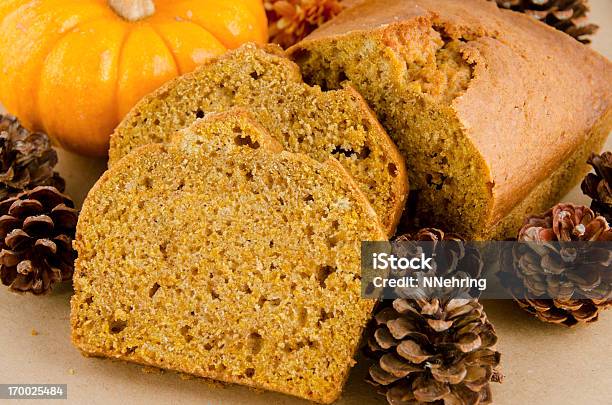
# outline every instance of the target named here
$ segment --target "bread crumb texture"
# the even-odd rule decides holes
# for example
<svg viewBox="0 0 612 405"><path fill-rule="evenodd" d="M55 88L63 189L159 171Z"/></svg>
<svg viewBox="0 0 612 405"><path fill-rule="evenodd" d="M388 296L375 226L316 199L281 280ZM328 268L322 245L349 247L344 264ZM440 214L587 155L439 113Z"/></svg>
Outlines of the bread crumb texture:
<svg viewBox="0 0 612 405"><path fill-rule="evenodd" d="M298 67L284 56L280 48L271 46L264 49L252 44L248 44L204 65L194 72L173 81L142 100L120 124L111 138L110 161L111 166L135 147L156 142L167 142L175 131L212 112L220 112L236 107L248 108L263 126L287 151L303 153L320 162L324 162L331 157L337 159L354 178L378 214L389 236L393 233L403 210L408 189L404 160L394 144L360 95L351 88L324 92L318 87L312 87L303 83Z"/></svg>
<svg viewBox="0 0 612 405"><path fill-rule="evenodd" d="M75 245L78 251L71 316L73 341L85 354L117 358L223 381L281 392L328 404L338 397L350 369L362 330L370 315L373 302L360 298L360 241L385 240L385 232L363 194L337 162L320 163L304 155L282 152L279 144L241 113L227 113L207 117L180 133L168 145L152 144L140 148L114 164L87 196L79 221Z"/></svg>
<svg viewBox="0 0 612 405"><path fill-rule="evenodd" d="M612 67L608 60L568 36L518 13L499 10L494 3L481 0L371 0L347 11L289 50L289 55L301 68L306 82L330 89L340 88L348 83L356 87L368 102L405 157L421 225L439 226L475 239L513 236L527 214L546 210L559 196L557 192L547 192L553 184L561 190L569 190L587 169L582 148L599 151L612 127Z"/></svg>

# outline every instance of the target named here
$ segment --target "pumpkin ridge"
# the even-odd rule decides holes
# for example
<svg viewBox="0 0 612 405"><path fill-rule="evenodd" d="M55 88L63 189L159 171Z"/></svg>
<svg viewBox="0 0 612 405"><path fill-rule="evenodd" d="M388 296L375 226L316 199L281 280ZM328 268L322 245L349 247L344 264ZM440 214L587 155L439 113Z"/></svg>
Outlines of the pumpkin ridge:
<svg viewBox="0 0 612 405"><path fill-rule="evenodd" d="M7 13L6 13L2 16L0 13L0 26L4 21L4 20L14 13L19 11L22 8L28 6L35 1L33 0L24 0L23 3L16 8L12 9L9 8Z"/></svg>
<svg viewBox="0 0 612 405"><path fill-rule="evenodd" d="M231 47L222 39L224 38L219 38L219 36L210 30L208 29L202 24L198 21L191 19L188 21L196 25L202 29L206 31L211 35L218 41L227 49L231 49Z"/></svg>
<svg viewBox="0 0 612 405"><path fill-rule="evenodd" d="M227 49L234 49L235 47L230 45L222 34L216 33L207 26L205 21L198 19L190 18L186 18L185 20L193 23L205 30L209 33ZM158 12L165 14L173 14L172 10L172 6L171 2L161 2L158 6ZM248 12L249 16L256 20L256 15L252 14L249 6L246 6L240 10ZM217 7L221 7L224 9L228 8L224 2L217 0L212 0L213 3L221 3L214 6ZM189 3L194 0L186 0L182 2ZM249 42L256 42L254 38ZM254 21L254 27L259 31L257 28ZM264 42L266 42L268 38L264 38ZM180 1L176 3L182 3ZM194 13L194 15L198 13ZM182 16L178 16L182 18Z"/></svg>
<svg viewBox="0 0 612 405"><path fill-rule="evenodd" d="M168 39L162 34L154 24L150 24L151 28L164 44L170 55L172 55L173 60L177 71L180 75L185 74L181 70L179 62L172 48L169 43Z"/></svg>
<svg viewBox="0 0 612 405"><path fill-rule="evenodd" d="M258 13L258 1L253 2L247 2L248 6L249 12L256 22L258 20L259 30L262 36L264 42L268 42L269 37L267 19L265 12L265 9ZM263 16L263 21L261 20Z"/></svg>
<svg viewBox="0 0 612 405"><path fill-rule="evenodd" d="M120 45L118 54L117 71L117 79L115 83L114 99L115 105L115 120L118 124L122 120L122 116L120 112L119 105L119 96L120 76L122 65L124 53L125 44L132 32L132 27L130 24L126 24L126 29Z"/></svg>
<svg viewBox="0 0 612 405"><path fill-rule="evenodd" d="M80 21L74 26L62 33L47 47L43 53L44 55L35 68L36 73L32 75L32 79L36 91L30 96L33 98L32 103L35 107L36 111L36 122L32 123L34 127L33 129L47 133L49 132L47 128L43 114L41 113L40 98L39 92L42 79L43 70L49 56L56 48L62 40L79 29L82 25L101 20L106 19L107 15L100 15L100 16L86 20Z"/></svg>
<svg viewBox="0 0 612 405"><path fill-rule="evenodd" d="M189 20L188 21L184 21L183 23L192 24L196 26L200 29L203 30L210 35L216 40L227 50L229 49L221 40L210 31L208 30L200 24L196 23L195 21Z"/></svg>

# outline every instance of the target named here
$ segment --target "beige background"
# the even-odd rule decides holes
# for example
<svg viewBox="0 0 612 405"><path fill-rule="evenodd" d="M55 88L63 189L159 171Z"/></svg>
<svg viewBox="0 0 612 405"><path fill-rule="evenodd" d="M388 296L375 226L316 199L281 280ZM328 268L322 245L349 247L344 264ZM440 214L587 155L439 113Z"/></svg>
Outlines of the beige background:
<svg viewBox="0 0 612 405"><path fill-rule="evenodd" d="M244 404L260 405L303 404L308 402L273 393L255 392L244 387L215 385L199 379L187 379L174 373L143 369L139 366L107 360L83 358L69 342L69 300L71 292L66 286L56 290L52 296L39 298L11 294L0 288L0 383L67 383L69 404L186 404L195 403L207 405ZM500 336L499 348L503 355L502 364L506 379L504 383L493 387L495 404L612 404L612 311L603 314L599 322L590 326L568 329L544 324L523 313L510 301L485 302L486 309ZM80 203L95 180L104 169L105 163L60 152L60 169L68 184L68 192ZM612 0L592 0L592 19L602 27L593 42L593 48L612 58ZM366 369L358 366L353 372L339 405L360 404L385 404L386 400L374 394L368 385L361 382ZM587 202L578 190L574 190L565 200L576 202ZM607 149L612 149L612 143L609 139ZM35 337L32 333L33 329L39 333ZM31 401L38 405L42 401Z"/></svg>

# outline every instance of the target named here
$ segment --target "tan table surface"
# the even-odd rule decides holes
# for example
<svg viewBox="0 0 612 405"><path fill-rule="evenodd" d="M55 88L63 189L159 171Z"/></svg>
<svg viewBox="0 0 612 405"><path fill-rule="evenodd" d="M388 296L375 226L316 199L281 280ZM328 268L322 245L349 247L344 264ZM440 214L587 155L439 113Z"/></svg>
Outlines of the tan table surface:
<svg viewBox="0 0 612 405"><path fill-rule="evenodd" d="M69 300L72 290L61 286L50 297L36 298L11 294L5 288L0 290L0 383L68 383L68 404L188 404L193 403L209 405L244 404L260 405L303 404L308 402L275 393L258 392L237 386L219 386L200 379L189 379L171 372L162 372L116 361L84 358L71 344L69 338ZM612 404L612 311L604 312L599 322L590 326L569 329L543 324L521 311L511 301L488 301L485 307L500 336L499 349L503 353L502 364L506 379L502 385L493 384L495 404ZM69 193L80 203L105 166L105 162L80 157L60 151L60 170L67 181ZM592 8L591 19L602 26L593 42L593 48L612 58L612 0L591 0ZM366 370L358 365L353 371L339 405L360 404L385 404L386 400L374 394L368 385L361 382ZM579 203L587 203L577 188L565 200ZM40 401L11 401L9 402L41 404ZM608 140L607 149L612 149L612 141ZM33 329L39 333L35 337L32 333Z"/></svg>

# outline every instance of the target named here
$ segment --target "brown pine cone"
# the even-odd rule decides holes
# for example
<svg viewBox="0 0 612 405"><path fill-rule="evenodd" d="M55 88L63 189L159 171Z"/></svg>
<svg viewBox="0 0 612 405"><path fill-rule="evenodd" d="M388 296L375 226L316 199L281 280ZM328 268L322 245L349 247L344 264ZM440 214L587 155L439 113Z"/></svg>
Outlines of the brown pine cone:
<svg viewBox="0 0 612 405"><path fill-rule="evenodd" d="M583 193L592 199L591 207L597 214L605 217L609 224L612 222L612 152L607 151L600 155L592 154L586 162L594 168L595 173L590 173L586 176L581 185Z"/></svg>
<svg viewBox="0 0 612 405"><path fill-rule="evenodd" d="M37 186L54 186L63 193L65 186L65 181L53 170L58 160L56 151L52 147L51 142L46 134L38 132L31 133L21 125L15 117L0 114L0 200L16 195L24 190L33 188Z"/></svg>
<svg viewBox="0 0 612 405"><path fill-rule="evenodd" d="M589 44L590 40L587 36L595 34L599 27L594 24L587 23L587 15L590 10L588 0L496 0L499 7L525 13L557 29L566 33L582 43Z"/></svg>
<svg viewBox="0 0 612 405"><path fill-rule="evenodd" d="M343 0L265 0L264 5L268 19L269 28L270 42L276 43L280 45L284 48L288 48L298 42L325 22L331 19L340 13L345 7L341 4Z"/></svg>
<svg viewBox="0 0 612 405"><path fill-rule="evenodd" d="M375 324L367 338L368 350L377 362L369 368L369 382L379 388L379 392L385 395L390 405L436 403L469 405L491 403L490 381L500 382L502 377L496 370L500 361L500 353L494 349L497 339L493 325L488 321L481 304L476 300L455 299L446 301L437 299L425 300L398 299L391 301L385 301L374 317Z"/></svg>
<svg viewBox="0 0 612 405"><path fill-rule="evenodd" d="M404 234L399 236L394 240L399 241L413 240L416 241L430 241L434 242L439 241L463 241L464 239L459 235L450 233L446 233L442 230L435 228L422 228L412 235L410 234Z"/></svg>
<svg viewBox="0 0 612 405"><path fill-rule="evenodd" d="M571 326L581 323L596 321L600 311L612 305L612 251L609 246L612 241L612 230L603 216L596 216L592 210L587 207L561 203L554 207L545 214L528 218L518 234L518 241L532 243L518 243L512 248L510 263L503 267L512 269L510 274L504 274L506 286L512 285L511 291L520 306L543 321Z"/></svg>
<svg viewBox="0 0 612 405"><path fill-rule="evenodd" d="M77 220L77 212L71 199L52 186L39 186L32 190L26 191L14 197L7 198L0 203L0 281L15 292L30 292L36 295L48 293L56 282L66 281L72 278L76 254L72 246Z"/></svg>

